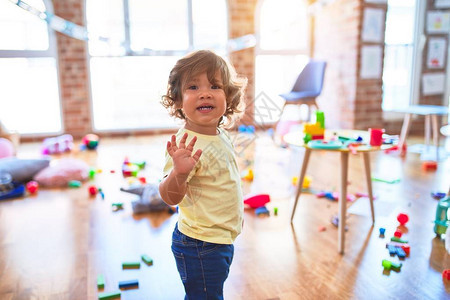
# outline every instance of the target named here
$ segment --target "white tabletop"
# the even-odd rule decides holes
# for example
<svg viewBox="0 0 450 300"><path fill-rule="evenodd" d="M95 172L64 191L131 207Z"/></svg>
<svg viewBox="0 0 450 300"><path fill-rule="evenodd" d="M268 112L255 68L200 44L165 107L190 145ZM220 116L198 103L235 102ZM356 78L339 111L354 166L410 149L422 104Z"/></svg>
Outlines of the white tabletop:
<svg viewBox="0 0 450 300"><path fill-rule="evenodd" d="M397 112L413 114L420 115L444 115L448 114L448 107L444 106L432 105L411 105L411 106L404 108L392 110L393 112Z"/></svg>

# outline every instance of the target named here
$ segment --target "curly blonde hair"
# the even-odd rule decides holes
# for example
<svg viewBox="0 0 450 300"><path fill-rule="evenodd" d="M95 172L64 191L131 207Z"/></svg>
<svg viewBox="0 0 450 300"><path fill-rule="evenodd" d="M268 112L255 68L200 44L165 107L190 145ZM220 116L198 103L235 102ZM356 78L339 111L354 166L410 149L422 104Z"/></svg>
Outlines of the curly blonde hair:
<svg viewBox="0 0 450 300"><path fill-rule="evenodd" d="M169 112L171 116L185 120L186 118L181 109L182 99L182 95L189 79L202 73L206 72L208 80L213 84L215 81L215 76L219 70L221 76L224 90L226 97L226 111L219 121L218 126L222 125L225 117L230 125L233 121L232 116L242 112L245 106L244 97L244 93L247 83L247 79L242 77L238 77L233 66L227 63L224 59L213 52L208 50L200 50L191 53L180 59L177 62L171 71L169 77L166 95L163 95L161 103Z"/></svg>

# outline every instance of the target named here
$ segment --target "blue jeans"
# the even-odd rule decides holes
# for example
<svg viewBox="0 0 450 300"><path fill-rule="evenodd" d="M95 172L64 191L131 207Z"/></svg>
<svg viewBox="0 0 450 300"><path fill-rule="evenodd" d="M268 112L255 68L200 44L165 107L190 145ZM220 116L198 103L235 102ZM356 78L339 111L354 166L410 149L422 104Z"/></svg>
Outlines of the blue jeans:
<svg viewBox="0 0 450 300"><path fill-rule="evenodd" d="M184 286L186 294L185 299L195 300L204 299L223 299L223 285L229 273L229 269L232 262L235 247L231 244L217 244L201 241L187 236L180 232L176 224L173 234L172 241L172 249L176 262L177 268Z"/></svg>

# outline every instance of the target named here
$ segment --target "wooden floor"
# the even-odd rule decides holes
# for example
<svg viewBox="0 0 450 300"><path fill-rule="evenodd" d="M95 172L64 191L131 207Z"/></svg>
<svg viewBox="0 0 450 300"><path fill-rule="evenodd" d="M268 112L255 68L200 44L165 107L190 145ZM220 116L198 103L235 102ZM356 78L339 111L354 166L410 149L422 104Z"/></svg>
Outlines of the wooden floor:
<svg viewBox="0 0 450 300"><path fill-rule="evenodd" d="M385 179L402 179L398 184L374 183L376 223L372 227L367 199L362 198L349 204L348 226L344 256L337 253L337 229L329 222L338 209L337 203L307 194L302 194L293 223L289 222L294 190L290 178L298 175L303 153L301 149L280 148L264 133L257 133L257 138L240 153L240 165L252 167L256 176L253 183L244 183L244 193L270 193L272 200L268 209L278 208L278 215L258 219L251 210L246 210L244 231L235 244L235 255L229 278L225 284L225 298L233 300L247 299L450 299L450 284L442 282L441 271L450 268L450 256L445 250L444 241L435 237L433 226L437 201L430 198L430 192L436 190L447 191L450 183L450 158L440 162L437 172L423 172L418 154L409 153L405 159L393 154L371 154L373 175ZM165 213L133 215L130 203L135 197L118 190L128 182L120 175L121 163L126 155L132 160L147 160L145 174L150 182L158 182L164 162L165 136L103 139L97 151L75 152L70 155L84 160L92 166L104 170L91 182L87 182L79 189L41 189L38 195L0 202L0 299L97 299L99 292L116 290L119 280L139 279L139 288L122 291L122 299L183 299L184 293L170 248L171 234L178 216ZM339 186L339 156L334 153L313 152L307 173L312 179L312 188L318 190L337 190ZM385 248L385 243L397 227L396 215L400 212L408 213L411 219L404 229L411 246L411 255L403 261L401 272L384 272L381 263L383 258L394 260ZM362 157L351 155L348 192L366 192ZM122 270L121 262L138 260L143 253L155 259L153 267L142 264L140 269ZM37 157L40 144L23 144L19 150L19 157ZM88 197L88 184L94 184L104 189L105 199ZM105 289L97 290L97 274L105 274ZM112 212L111 202L124 201L124 210ZM379 227L386 227L386 239L379 238ZM322 225L326 231L318 231Z"/></svg>

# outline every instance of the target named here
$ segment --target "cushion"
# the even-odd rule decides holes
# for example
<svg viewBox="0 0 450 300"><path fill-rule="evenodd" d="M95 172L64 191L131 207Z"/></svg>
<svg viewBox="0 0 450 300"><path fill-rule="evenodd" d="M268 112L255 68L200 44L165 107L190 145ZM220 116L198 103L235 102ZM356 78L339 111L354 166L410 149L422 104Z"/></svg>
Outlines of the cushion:
<svg viewBox="0 0 450 300"><path fill-rule="evenodd" d="M64 158L62 159L53 161L51 165L44 169L34 176L34 180L38 182L41 185L47 187L59 187L68 186L68 182L72 180L84 181L88 178L89 166L83 161L78 159L70 158Z"/></svg>
<svg viewBox="0 0 450 300"><path fill-rule="evenodd" d="M18 182L26 182L32 180L33 176L43 169L49 166L51 160L47 159L20 159L13 157L0 159L0 172L4 172L8 173L12 176L12 180Z"/></svg>

